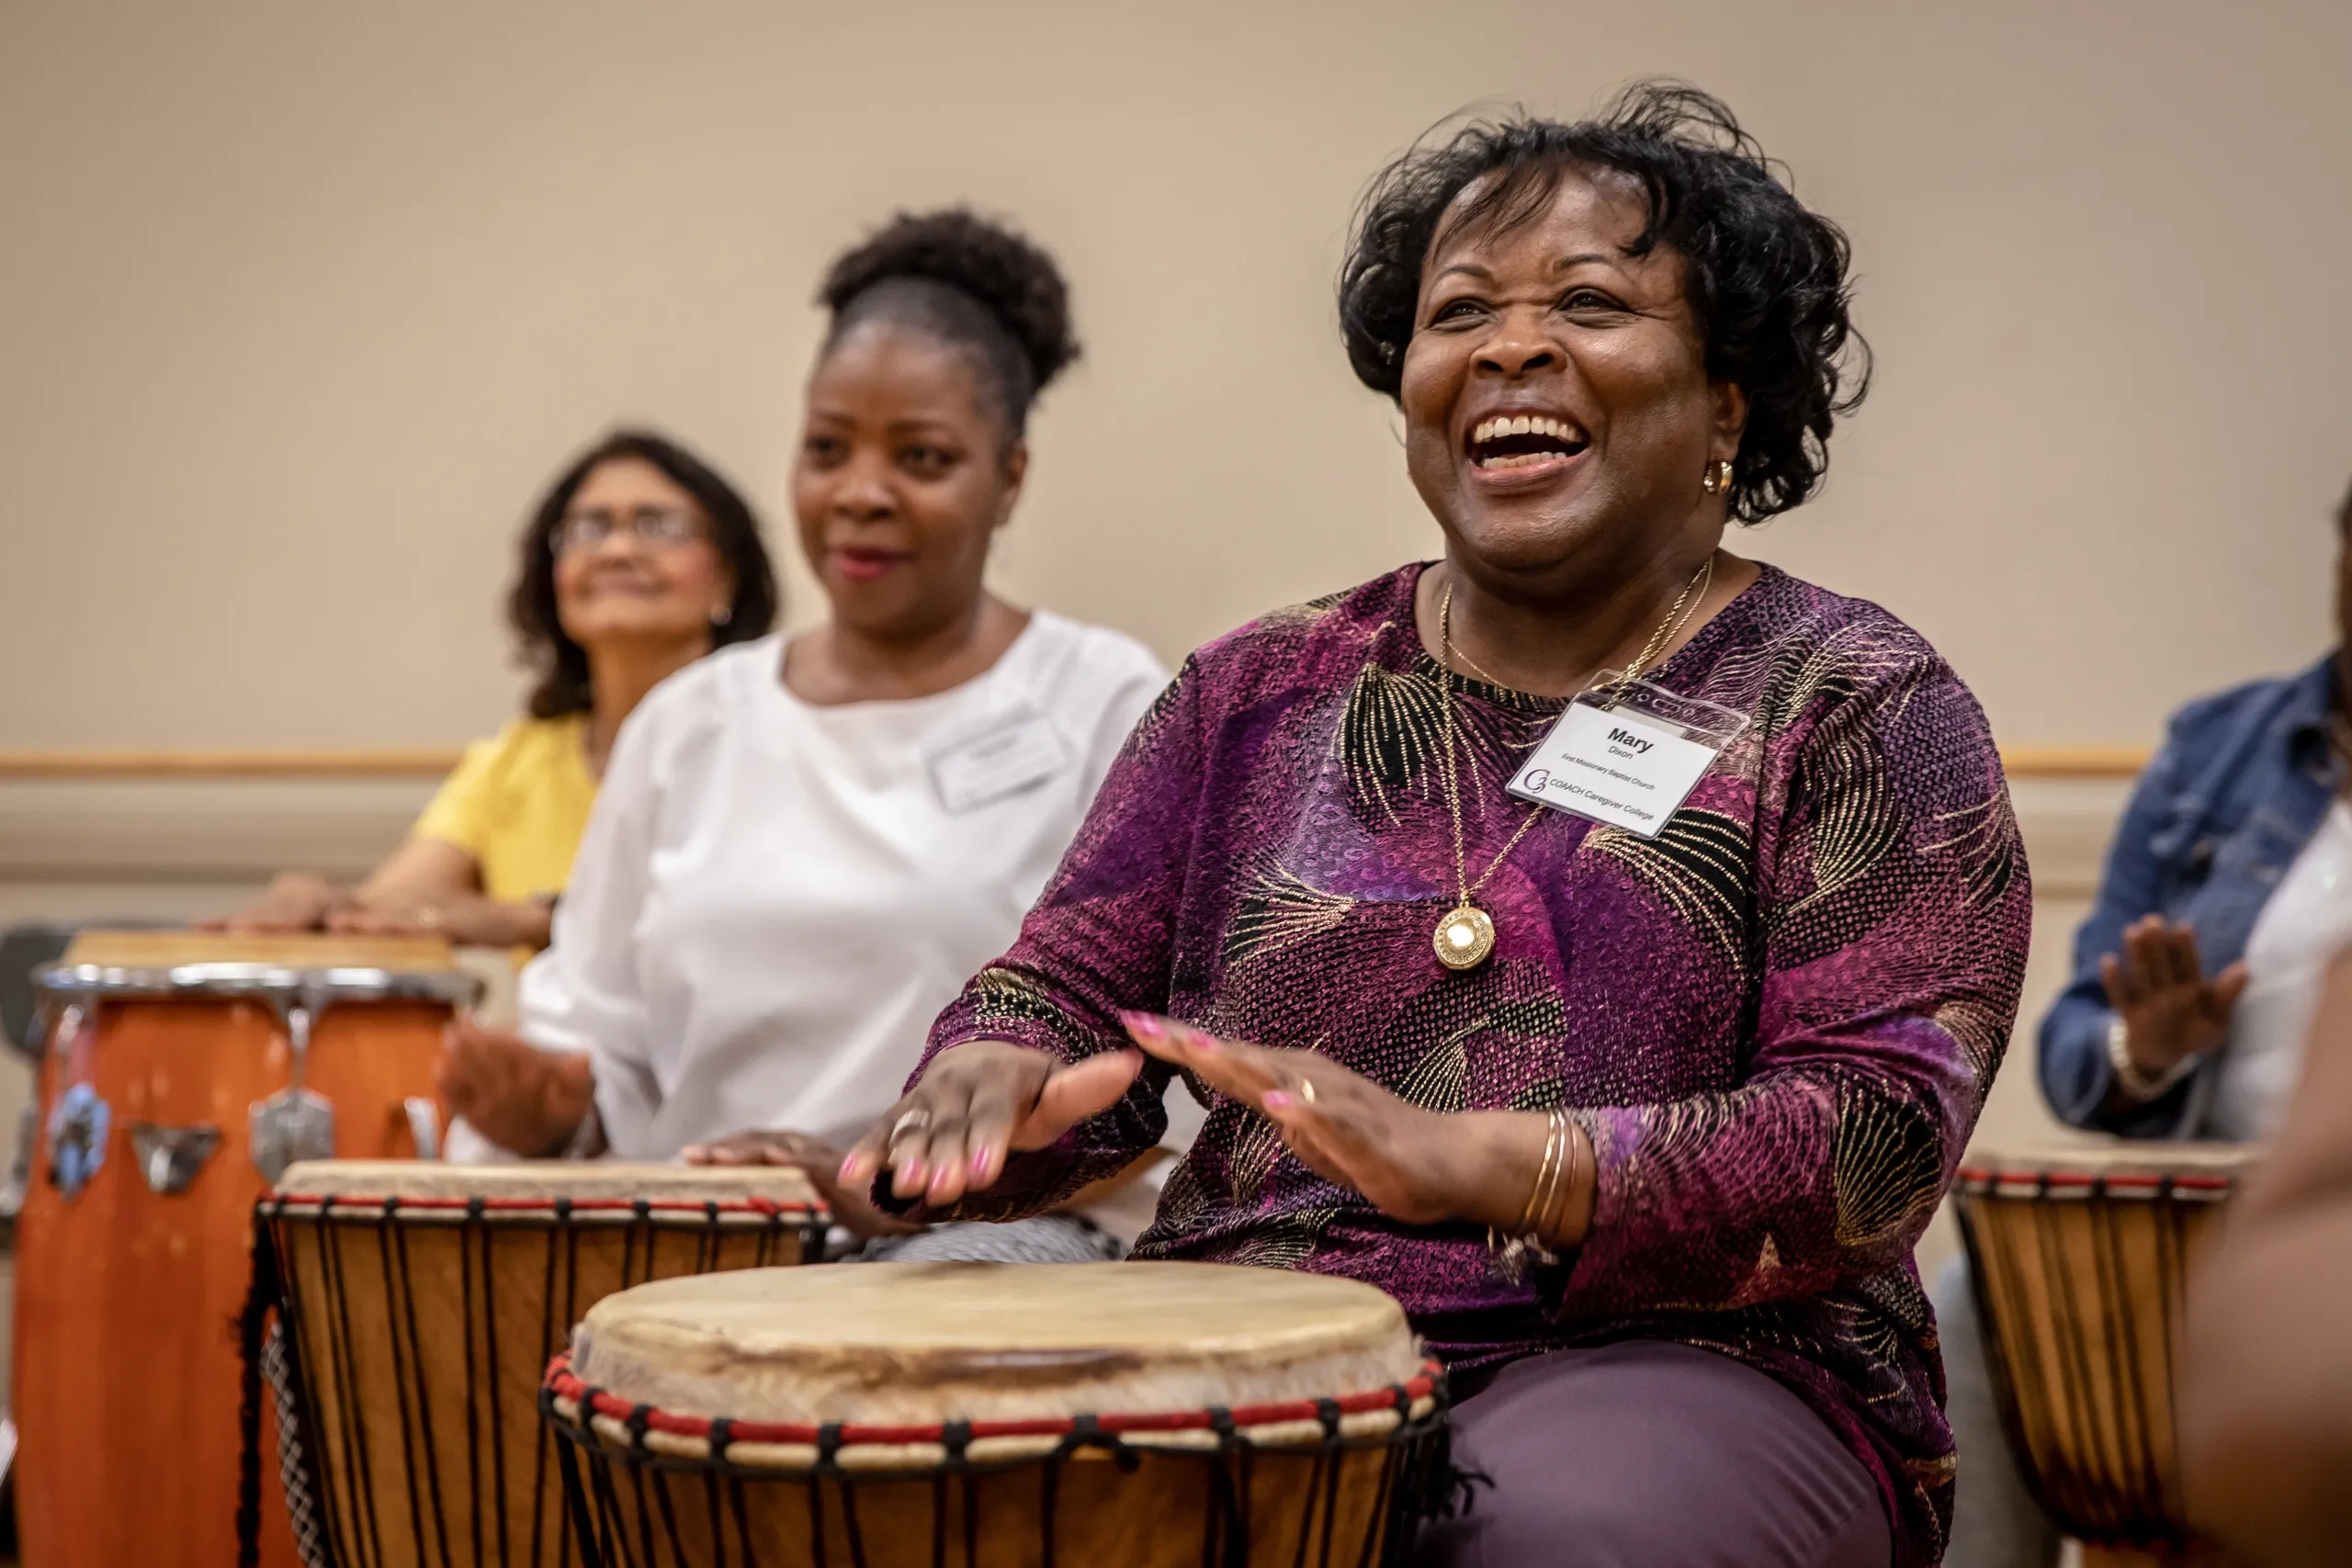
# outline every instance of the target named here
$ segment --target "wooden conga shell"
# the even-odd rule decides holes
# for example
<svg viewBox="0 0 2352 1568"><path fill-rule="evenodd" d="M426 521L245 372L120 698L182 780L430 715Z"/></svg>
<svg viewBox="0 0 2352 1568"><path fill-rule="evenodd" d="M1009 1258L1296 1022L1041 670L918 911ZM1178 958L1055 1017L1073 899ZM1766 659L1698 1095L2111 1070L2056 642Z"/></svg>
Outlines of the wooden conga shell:
<svg viewBox="0 0 2352 1568"><path fill-rule="evenodd" d="M906 1263L742 1274L627 1291L594 1307L548 1379L542 1407L565 1441L569 1492L605 1568L676 1568L723 1562L747 1568L913 1568L1114 1563L1126 1568L1359 1567L1399 1561L1433 1475L1443 1388L1393 1301L1372 1287L1310 1274L1186 1264L1016 1265Z"/></svg>
<svg viewBox="0 0 2352 1568"><path fill-rule="evenodd" d="M2174 1397L2185 1286L2252 1154L2229 1145L2120 1143L2109 1145L1973 1151L1959 1179L1960 1213L1983 1317L1996 1393L2029 1486L2060 1526L2096 1553L2086 1562L2188 1564L2212 1561L2189 1527L2177 1457Z"/></svg>
<svg viewBox="0 0 2352 1568"><path fill-rule="evenodd" d="M797 1263L818 1257L827 1219L820 1195L793 1169L549 1162L485 1167L336 1161L294 1166L263 1206L286 1284L286 1317L324 1530L343 1568L440 1562L548 1565L578 1562L550 1440L539 1419L536 1398L543 1371L582 1314L616 1291L675 1276Z"/></svg>
<svg viewBox="0 0 2352 1568"><path fill-rule="evenodd" d="M385 1158L415 1154L402 1101L432 1095L433 1068L453 1001L471 998L477 984L452 969L446 943L406 940L248 937L191 932L87 932L44 979L51 1034L38 1076L41 1121L18 1230L13 1362L19 1528L26 1561L48 1568L130 1563L207 1568L234 1560L241 1361L234 1326L247 1292L253 1203L269 1186L252 1158L250 1107L289 1085L288 1033L270 987L248 981L264 967L311 976L318 1010L308 1053L306 1086L334 1103L336 1152ZM103 1163L85 1188L70 1198L55 1185L48 1120L72 1077L77 1051L88 1083L110 1111ZM179 1192L153 1190L134 1152L133 1122L169 1128L210 1127L219 1140ZM290 1568L295 1558L281 1500L266 1498L264 1562ZM359 1000L370 975L392 978L412 996Z"/></svg>

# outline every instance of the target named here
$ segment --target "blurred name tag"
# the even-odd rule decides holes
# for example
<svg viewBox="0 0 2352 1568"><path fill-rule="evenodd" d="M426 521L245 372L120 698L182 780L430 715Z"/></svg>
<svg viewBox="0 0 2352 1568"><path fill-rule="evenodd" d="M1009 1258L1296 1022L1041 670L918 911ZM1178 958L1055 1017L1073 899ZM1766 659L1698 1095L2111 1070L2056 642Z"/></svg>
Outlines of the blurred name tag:
<svg viewBox="0 0 2352 1568"><path fill-rule="evenodd" d="M961 814L1033 786L1060 772L1069 762L1069 754L1046 716L1032 711L1016 714L982 734L951 745L932 757L929 766L941 800L948 813Z"/></svg>

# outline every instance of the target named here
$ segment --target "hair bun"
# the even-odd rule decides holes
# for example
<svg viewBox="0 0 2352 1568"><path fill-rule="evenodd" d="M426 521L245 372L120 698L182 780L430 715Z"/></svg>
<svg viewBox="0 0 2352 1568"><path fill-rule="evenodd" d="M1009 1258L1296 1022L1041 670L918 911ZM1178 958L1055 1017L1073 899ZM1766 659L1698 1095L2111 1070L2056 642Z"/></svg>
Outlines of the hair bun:
<svg viewBox="0 0 2352 1568"><path fill-rule="evenodd" d="M926 278L962 291L988 310L1004 327L1029 361L1035 389L1041 389L1081 353L1071 324L1067 285L1050 255L1020 235L962 207L922 214L901 213L832 265L820 290L820 301L837 317L863 292L879 283L899 278Z"/></svg>

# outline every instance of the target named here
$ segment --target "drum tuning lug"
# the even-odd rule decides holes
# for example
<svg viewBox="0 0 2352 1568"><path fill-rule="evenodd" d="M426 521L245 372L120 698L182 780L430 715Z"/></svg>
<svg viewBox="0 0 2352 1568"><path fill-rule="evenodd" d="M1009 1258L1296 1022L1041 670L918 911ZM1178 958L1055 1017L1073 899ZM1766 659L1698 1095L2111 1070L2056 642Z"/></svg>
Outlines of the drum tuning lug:
<svg viewBox="0 0 2352 1568"><path fill-rule="evenodd" d="M297 998L285 1006L283 1015L288 1046L290 1083L292 1089L299 1090L303 1088L307 1071L307 1056L316 1016L322 1009L321 999L307 984L300 990Z"/></svg>
<svg viewBox="0 0 2352 1568"><path fill-rule="evenodd" d="M437 1160L441 1158L441 1128L438 1107L431 1098L413 1095L402 1101L403 1109L418 1160Z"/></svg>
<svg viewBox="0 0 2352 1568"><path fill-rule="evenodd" d="M169 1126L136 1120L128 1125L138 1164L152 1191L164 1195L175 1195L185 1192L220 1142L220 1128L212 1124Z"/></svg>
<svg viewBox="0 0 2352 1568"><path fill-rule="evenodd" d="M288 1088L250 1106L250 1137L254 1165L274 1187L289 1166L302 1160L330 1158L334 1153L334 1106L325 1097L300 1088Z"/></svg>
<svg viewBox="0 0 2352 1568"><path fill-rule="evenodd" d="M60 1097L47 1123L51 1181L66 1200L76 1198L103 1166L110 1129L111 1109L88 1082L72 1084Z"/></svg>

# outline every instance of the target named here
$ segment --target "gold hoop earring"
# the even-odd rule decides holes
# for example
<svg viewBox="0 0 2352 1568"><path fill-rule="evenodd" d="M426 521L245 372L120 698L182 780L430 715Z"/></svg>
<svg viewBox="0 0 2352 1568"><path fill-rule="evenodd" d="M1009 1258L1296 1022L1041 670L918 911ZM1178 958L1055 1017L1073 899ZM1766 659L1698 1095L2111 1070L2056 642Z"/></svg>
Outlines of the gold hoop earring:
<svg viewBox="0 0 2352 1568"><path fill-rule="evenodd" d="M1719 459L1711 462L1702 474L1702 488L1706 493L1714 494L1728 491L1732 483L1734 470L1731 461Z"/></svg>

